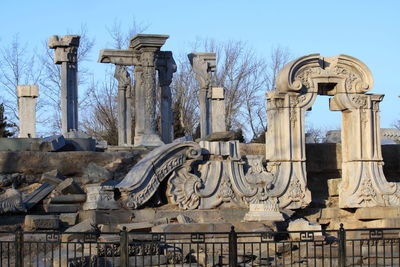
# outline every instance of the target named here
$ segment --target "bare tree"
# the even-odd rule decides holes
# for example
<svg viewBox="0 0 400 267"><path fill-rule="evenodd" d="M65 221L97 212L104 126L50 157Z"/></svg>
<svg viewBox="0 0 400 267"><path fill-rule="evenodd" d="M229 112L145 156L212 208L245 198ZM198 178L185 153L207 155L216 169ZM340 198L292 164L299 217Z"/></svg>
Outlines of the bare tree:
<svg viewBox="0 0 400 267"><path fill-rule="evenodd" d="M113 145L116 145L118 141L118 132L117 125L118 121L117 110L117 95L118 91L117 84L114 77L114 65L109 65L102 81L96 81L92 78L91 86L86 95L86 110L85 115L82 120L82 124L84 131L100 140L104 140ZM112 26L107 29L110 35L112 42L111 46L116 49L126 49L129 43L129 39L135 35L142 32L147 29L148 26L138 23L134 20L126 32L122 27L121 23L116 20ZM133 68L129 68L129 70L132 78L133 76Z"/></svg>
<svg viewBox="0 0 400 267"><path fill-rule="evenodd" d="M34 51L29 51L26 44L22 44L18 34L16 34L10 43L0 48L0 84L3 90L4 94L2 94L2 101L6 109L6 113L8 116L11 123L16 124L18 117L18 107L17 86L23 84L38 84L40 81L42 71L42 67L37 62L37 58ZM42 105L39 101L38 108Z"/></svg>

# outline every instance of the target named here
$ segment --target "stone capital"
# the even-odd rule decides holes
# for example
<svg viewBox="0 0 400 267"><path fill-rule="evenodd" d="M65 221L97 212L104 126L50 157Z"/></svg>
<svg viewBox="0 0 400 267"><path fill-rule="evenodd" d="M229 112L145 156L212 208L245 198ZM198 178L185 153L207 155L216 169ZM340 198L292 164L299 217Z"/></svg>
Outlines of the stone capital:
<svg viewBox="0 0 400 267"><path fill-rule="evenodd" d="M60 37L56 35L54 35L49 38L48 43L48 47L51 49L55 49L54 63L56 64L60 64L63 62L76 63L77 61L77 50L79 46L80 40L80 36L78 35L65 35L64 37Z"/></svg>
<svg viewBox="0 0 400 267"><path fill-rule="evenodd" d="M189 54L188 53L188 57L191 65L196 75L196 78L200 84L200 88L208 88L211 82L211 73L216 71L216 53L202 53L194 52Z"/></svg>
<svg viewBox="0 0 400 267"><path fill-rule="evenodd" d="M131 85L131 79L126 66L118 65L115 66L115 71L114 76L115 78L118 82L118 88L121 89L127 89L127 87Z"/></svg>
<svg viewBox="0 0 400 267"><path fill-rule="evenodd" d="M173 75L176 72L177 68L176 64L173 58L172 52L170 51L160 51L156 53L156 69L158 70L159 74L159 82L161 86L168 86L171 84Z"/></svg>
<svg viewBox="0 0 400 267"><path fill-rule="evenodd" d="M20 97L30 97L34 98L38 97L38 86L36 85L17 85L17 96Z"/></svg>

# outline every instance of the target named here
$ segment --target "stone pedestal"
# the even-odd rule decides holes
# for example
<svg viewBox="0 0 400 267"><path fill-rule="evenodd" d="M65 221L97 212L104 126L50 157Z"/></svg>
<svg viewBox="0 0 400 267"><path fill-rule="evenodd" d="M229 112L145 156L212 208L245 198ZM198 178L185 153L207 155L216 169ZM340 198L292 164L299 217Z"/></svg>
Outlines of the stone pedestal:
<svg viewBox="0 0 400 267"><path fill-rule="evenodd" d="M77 74L78 70L77 65L77 52L80 40L80 36L76 35L67 35L61 38L58 36L53 36L49 38L48 43L49 48L55 49L54 62L56 64L61 64L61 116L62 132L65 136L69 131L78 131L78 83Z"/></svg>
<svg viewBox="0 0 400 267"><path fill-rule="evenodd" d="M212 114L211 118L212 124L212 132L225 132L226 130L225 115L225 105L224 92L224 88L220 87L214 87L213 89L212 87L211 101L212 105L211 110Z"/></svg>
<svg viewBox="0 0 400 267"><path fill-rule="evenodd" d="M268 204L249 204L249 212L245 214L244 221L284 221L284 217L283 216L279 211L278 206L277 204L272 206Z"/></svg>
<svg viewBox="0 0 400 267"><path fill-rule="evenodd" d="M102 186L98 184L92 184L86 186L86 190L87 196L86 201L83 206L83 210L102 210L100 209L109 210L118 209L120 208L118 204L114 198L114 186Z"/></svg>
<svg viewBox="0 0 400 267"><path fill-rule="evenodd" d="M190 53L188 56L197 80L199 84L200 88L199 93L200 117L200 125L201 137L202 139L211 133L211 120L210 97L211 92L210 92L212 80L212 74L216 69L216 53L194 53Z"/></svg>
<svg viewBox="0 0 400 267"><path fill-rule="evenodd" d="M36 105L38 94L38 86L34 85L18 85L17 87L18 105L20 126L20 130L19 137L23 137L36 138Z"/></svg>

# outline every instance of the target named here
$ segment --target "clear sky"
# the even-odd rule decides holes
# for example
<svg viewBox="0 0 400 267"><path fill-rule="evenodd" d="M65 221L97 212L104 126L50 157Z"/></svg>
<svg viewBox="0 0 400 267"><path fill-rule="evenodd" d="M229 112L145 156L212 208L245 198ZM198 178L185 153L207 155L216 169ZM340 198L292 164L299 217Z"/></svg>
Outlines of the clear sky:
<svg viewBox="0 0 400 267"><path fill-rule="evenodd" d="M104 71L103 64L97 63L98 51L109 46L111 41L107 29L117 20L128 27L133 19L149 26L146 33L169 34L170 38L163 48L177 53L190 52L189 44L198 37L203 38L207 37L222 41L231 40L244 40L259 53L267 56L273 46L280 45L287 47L295 57L311 53L319 53L323 56L334 56L338 54L347 54L358 58L369 66L374 76L375 84L372 93L381 93L386 95L381 105L381 127L390 127L395 119L400 119L400 88L397 62L400 62L400 0L372 0L296 1L249 0L245 1L225 0L204 0L200 1L188 0L140 0L115 1L93 0L34 0L0 0L0 45L9 42L14 33L19 33L20 38L31 47L40 47L42 42L52 35L62 35L79 30L83 23L87 26L89 34L96 39L96 45L91 56L91 62L88 66L97 72ZM336 127L340 125L340 114L329 111L327 97L319 97L308 119L314 126L329 127Z"/></svg>

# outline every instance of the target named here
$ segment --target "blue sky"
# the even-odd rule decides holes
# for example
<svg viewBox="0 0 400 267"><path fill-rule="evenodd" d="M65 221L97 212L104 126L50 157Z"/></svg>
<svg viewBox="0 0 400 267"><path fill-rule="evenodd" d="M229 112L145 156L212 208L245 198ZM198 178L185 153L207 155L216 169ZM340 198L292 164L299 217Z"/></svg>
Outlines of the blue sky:
<svg viewBox="0 0 400 267"><path fill-rule="evenodd" d="M90 35L96 39L96 45L88 67L99 73L105 70L101 63L96 63L99 49L107 48L111 42L107 29L117 20L127 27L133 19L150 26L146 33L170 34L170 38L164 47L165 50L171 50L175 53L191 52L189 44L197 38L213 38L220 41L233 40L244 40L261 55L268 56L273 46L280 45L287 47L295 57L311 53L319 53L323 56L334 56L338 54L347 54L358 58L368 65L374 75L375 83L372 93L381 93L386 95L381 105L381 127L390 127L395 119L400 119L400 85L397 79L399 75L397 63L400 62L400 1L395 0L379 1L360 0L310 1L282 1L260 0L245 1L225 0L182 1L175 0L163 1L159 0L143 1L64 0L51 1L37 0L0 0L0 40L1 44L9 42L14 34L18 32L22 41L28 43L31 48L40 47L42 42L52 35L62 35L79 30L82 24L86 25ZM340 126L340 113L329 112L327 97L320 97L307 119L315 126L331 128Z"/></svg>

